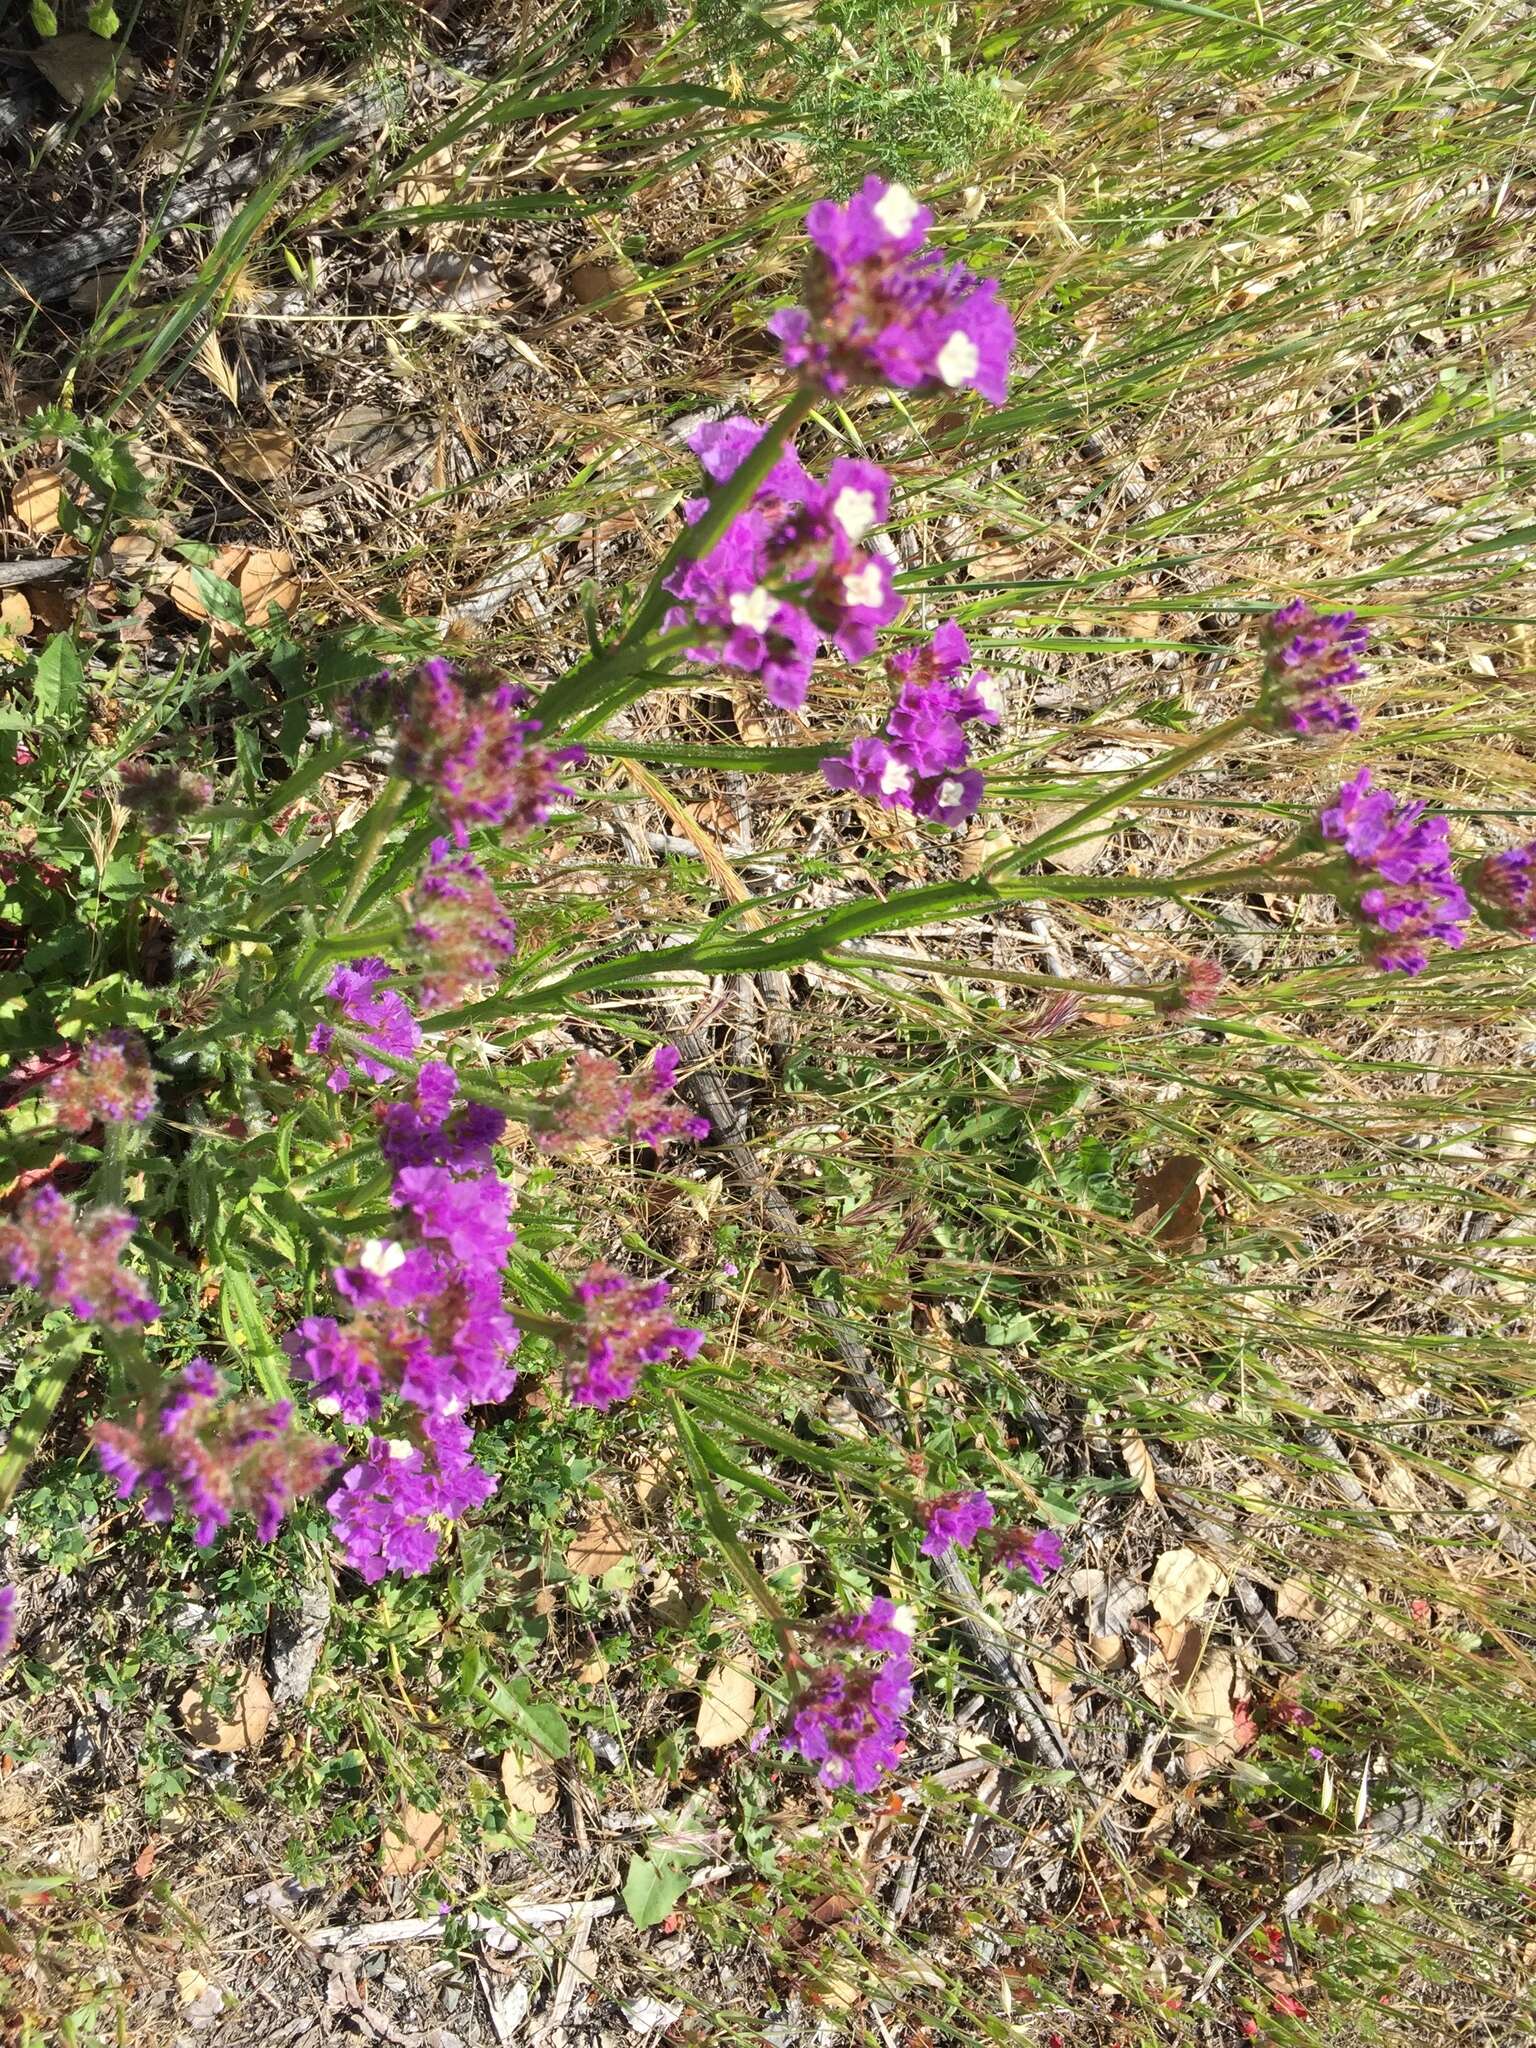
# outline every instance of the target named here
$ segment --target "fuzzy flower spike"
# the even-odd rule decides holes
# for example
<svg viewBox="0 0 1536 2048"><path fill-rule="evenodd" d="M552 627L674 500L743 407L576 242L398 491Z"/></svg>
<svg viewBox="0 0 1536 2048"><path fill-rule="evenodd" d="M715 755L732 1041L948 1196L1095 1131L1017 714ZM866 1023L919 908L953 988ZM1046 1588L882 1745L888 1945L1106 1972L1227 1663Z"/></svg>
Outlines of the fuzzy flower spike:
<svg viewBox="0 0 1536 2048"><path fill-rule="evenodd" d="M875 1598L867 1612L828 1618L819 1625L801 1662L806 1674L788 1715L782 1748L818 1766L819 1781L830 1790L848 1786L860 1794L874 1791L883 1772L896 1768L904 1740L903 1721L912 1699L913 1643L910 1618L885 1598Z"/></svg>
<svg viewBox="0 0 1536 2048"><path fill-rule="evenodd" d="M1428 947L1435 942L1457 950L1463 943L1471 905L1450 864L1448 821L1426 813L1424 803L1401 804L1385 789L1372 787L1370 769L1362 769L1319 814L1317 831L1323 845L1341 849L1346 861L1333 884L1341 902L1358 921L1366 955L1382 972L1420 973L1429 961Z"/></svg>
<svg viewBox="0 0 1536 2048"><path fill-rule="evenodd" d="M1265 676L1259 704L1260 713L1275 730L1307 736L1317 731L1354 732L1360 728L1360 712L1343 693L1365 679L1362 661L1368 632L1352 611L1320 615L1299 598L1271 614L1259 631Z"/></svg>
<svg viewBox="0 0 1536 2048"><path fill-rule="evenodd" d="M804 305L773 314L768 326L782 345L785 362L835 394L857 384L893 387L924 393L973 388L994 405L1004 404L1015 328L994 279L979 280L963 263L949 263L926 240L933 215L902 185L871 176L845 204L821 200L805 216L812 249Z"/></svg>

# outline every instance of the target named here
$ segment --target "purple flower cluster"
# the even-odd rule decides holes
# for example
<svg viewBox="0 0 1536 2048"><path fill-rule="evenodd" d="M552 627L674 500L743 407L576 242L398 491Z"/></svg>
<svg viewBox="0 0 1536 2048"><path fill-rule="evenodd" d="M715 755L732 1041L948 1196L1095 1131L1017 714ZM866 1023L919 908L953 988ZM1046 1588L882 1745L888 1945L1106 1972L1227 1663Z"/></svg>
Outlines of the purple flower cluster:
<svg viewBox="0 0 1536 2048"><path fill-rule="evenodd" d="M7 1657L14 1643L16 1630L15 1617L15 1597L14 1588L7 1584L0 1587L0 1662Z"/></svg>
<svg viewBox="0 0 1536 2048"><path fill-rule="evenodd" d="M829 1618L821 1623L802 1662L806 1672L789 1712L782 1748L816 1765L821 1783L831 1790L848 1785L861 1794L874 1790L882 1773L897 1767L904 1738L903 1720L912 1698L913 1644L910 1620L887 1599L876 1598L867 1612Z"/></svg>
<svg viewBox="0 0 1536 2048"><path fill-rule="evenodd" d="M1038 1588L1044 1585L1047 1574L1061 1569L1064 1562L1063 1548L1059 1536L1052 1530L1041 1528L1030 1531L1015 1527L999 1531L993 1542L993 1559L1003 1571L1025 1570Z"/></svg>
<svg viewBox="0 0 1536 2048"><path fill-rule="evenodd" d="M871 176L845 204L819 200L806 215L806 228L814 248L805 289L806 305L781 310L768 323L783 348L785 362L835 394L855 384L890 386L922 393L973 388L994 405L1005 403L1015 328L994 280L979 280L963 263L949 263L925 241L933 216L904 186Z"/></svg>
<svg viewBox="0 0 1536 2048"><path fill-rule="evenodd" d="M557 800L574 794L559 778L561 769L583 762L586 751L577 745L550 750L538 743L541 721L525 716L531 700L527 690L494 674L464 669L439 656L408 672L387 672L373 679L351 702L347 720L358 735L370 738L378 727L392 724L397 734L393 773L433 791L457 845L466 846L471 826L493 826L514 837L545 823Z"/></svg>
<svg viewBox="0 0 1536 2048"><path fill-rule="evenodd" d="M313 1491L339 1463L339 1452L315 1437L292 1427L292 1403L226 1402L221 1379L204 1358L194 1358L181 1374L140 1407L130 1425L99 1421L92 1431L99 1460L124 1501L142 1486L146 1518L168 1524L180 1508L192 1517L196 1544L208 1545L239 1509L254 1515L258 1541L270 1542L291 1503Z"/></svg>
<svg viewBox="0 0 1536 2048"><path fill-rule="evenodd" d="M394 970L380 957L362 957L335 969L325 993L339 1007L347 1024L379 1051L399 1059L410 1059L420 1044L421 1032L401 993L383 985L396 979ZM351 1065L339 1064L328 1075L327 1086L337 1093L352 1084L353 1072L380 1083L391 1079L394 1071L381 1061L360 1053L350 1056ZM309 1041L309 1051L328 1055L335 1040L335 1026L325 1021L315 1027Z"/></svg>
<svg viewBox="0 0 1536 2048"><path fill-rule="evenodd" d="M947 621L922 648L899 651L887 663L887 673L900 692L880 736L856 739L848 755L823 762L823 773L831 788L854 792L884 808L901 807L951 827L965 823L978 808L983 790L983 775L967 766L970 746L964 727L974 721L996 726L1001 715L993 678L980 669L964 674L971 657L970 645L959 625Z"/></svg>
<svg viewBox="0 0 1536 2048"><path fill-rule="evenodd" d="M1481 915L1496 928L1508 930L1528 939L1536 937L1536 839L1487 856L1471 870L1467 885Z"/></svg>
<svg viewBox="0 0 1536 2048"><path fill-rule="evenodd" d="M411 899L409 936L422 963L421 999L429 1009L451 1006L479 987L494 980L515 950L516 927L483 867L468 852L457 851L441 837L432 843L430 861L417 883Z"/></svg>
<svg viewBox="0 0 1536 2048"><path fill-rule="evenodd" d="M592 1264L573 1290L579 1309L571 1334L583 1353L567 1370L567 1386L572 1403L604 1410L631 1396L646 1365L657 1363L674 1353L688 1360L695 1357L703 1342L703 1332L676 1324L666 1310L671 1288L664 1280L640 1282L600 1262Z"/></svg>
<svg viewBox="0 0 1536 2048"><path fill-rule="evenodd" d="M144 1122L155 1108L156 1092L147 1046L138 1031L115 1028L83 1043L75 1062L54 1072L44 1091L60 1128L81 1135L98 1122Z"/></svg>
<svg viewBox="0 0 1536 2048"><path fill-rule="evenodd" d="M473 1434L463 1419L465 1410L506 1400L516 1380L509 1363L520 1337L504 1303L501 1278L513 1236L510 1187L491 1168L492 1149L506 1122L498 1110L458 1099L457 1077L443 1062L423 1066L412 1101L389 1103L380 1113L380 1146L393 1172L392 1202L402 1217L398 1238L369 1241L332 1277L348 1319L308 1316L283 1340L296 1374L310 1384L318 1407L349 1424L373 1423L391 1400L411 1410L406 1438L373 1437L366 1458L346 1473L326 1504L348 1560L370 1584L388 1571L424 1572L438 1555L438 1524L485 1502L496 1482L472 1460Z"/></svg>
<svg viewBox="0 0 1536 2048"><path fill-rule="evenodd" d="M136 1220L126 1212L106 1207L81 1214L56 1189L45 1185L10 1219L0 1224L0 1270L11 1283L35 1288L56 1305L67 1307L80 1319L126 1330L156 1321L160 1313L158 1304L119 1262L119 1254L136 1228Z"/></svg>
<svg viewBox="0 0 1536 2048"><path fill-rule="evenodd" d="M1159 1014L1166 1016L1205 1016L1213 1013L1226 979L1224 971L1218 963L1209 959L1194 959L1185 963L1173 980L1159 991L1155 999Z"/></svg>
<svg viewBox="0 0 1536 2048"><path fill-rule="evenodd" d="M1298 598L1271 614L1259 631L1265 676L1258 709L1275 730L1307 735L1319 730L1354 732L1360 728L1360 713L1343 693L1363 680L1366 672L1360 658L1366 649L1367 629L1351 611L1322 615Z"/></svg>
<svg viewBox="0 0 1536 2048"><path fill-rule="evenodd" d="M122 806L141 820L151 833L162 835L172 833L178 824L210 805L214 792L212 783L203 775L169 764L127 763L119 770L119 793Z"/></svg>
<svg viewBox="0 0 1536 2048"><path fill-rule="evenodd" d="M582 1050L574 1055L569 1076L561 1090L541 1105L533 1123L540 1148L552 1154L568 1154L621 1142L648 1146L660 1153L679 1140L699 1141L709 1135L709 1122L668 1098L674 1089L681 1055L675 1045L658 1046L649 1064L626 1077L615 1059Z"/></svg>
<svg viewBox="0 0 1536 2048"><path fill-rule="evenodd" d="M951 1548L969 1548L980 1532L994 1524L994 1509L986 1493L979 1490L969 1492L957 1491L944 1494L919 1504L918 1514L924 1533L919 1547L921 1554L936 1559L943 1557Z"/></svg>
<svg viewBox="0 0 1536 2048"><path fill-rule="evenodd" d="M1318 829L1324 845L1341 847L1349 864L1334 884L1341 901L1360 922L1367 957L1381 970L1417 974L1427 965L1430 942L1460 948L1471 906L1451 867L1448 822L1440 816L1426 816L1423 803L1400 804L1387 790L1372 787L1370 769L1362 769L1319 814Z"/></svg>
<svg viewBox="0 0 1536 2048"><path fill-rule="evenodd" d="M824 481L816 481L789 449L711 548L700 558L682 563L665 586L680 601L664 616L667 629L686 628L698 638L684 650L691 660L716 663L760 677L770 703L794 711L804 705L817 648L829 640L850 663L870 655L880 629L899 615L903 602L894 589L892 565L886 556L858 545L888 514L891 479L875 464L848 458L833 460ZM737 416L700 427L689 440L707 476L717 483L729 478L762 436L762 427ZM708 502L700 497L684 507L691 523L701 517Z"/></svg>

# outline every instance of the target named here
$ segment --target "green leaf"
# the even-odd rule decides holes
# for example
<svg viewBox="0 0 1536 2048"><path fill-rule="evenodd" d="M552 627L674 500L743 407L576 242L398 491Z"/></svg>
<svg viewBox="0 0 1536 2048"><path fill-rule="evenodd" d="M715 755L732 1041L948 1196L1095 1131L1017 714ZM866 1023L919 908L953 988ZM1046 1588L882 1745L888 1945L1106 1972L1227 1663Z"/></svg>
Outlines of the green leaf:
<svg viewBox="0 0 1536 2048"><path fill-rule="evenodd" d="M193 566L192 581L199 597L210 615L225 623L242 626L247 622L244 602L235 586L203 566Z"/></svg>
<svg viewBox="0 0 1536 2048"><path fill-rule="evenodd" d="M463 1669L472 1695L517 1730L541 1752L555 1760L563 1760L570 1755L571 1740L568 1728L556 1710L547 1704L528 1702L492 1672L480 1672L478 1656Z"/></svg>
<svg viewBox="0 0 1536 2048"><path fill-rule="evenodd" d="M119 18L110 0L93 0L87 14L87 26L91 32L109 40L116 35L120 26Z"/></svg>
<svg viewBox="0 0 1536 2048"><path fill-rule="evenodd" d="M48 4L48 0L31 0L30 16L33 27L39 36L50 39L58 35L58 20L54 9Z"/></svg>
<svg viewBox="0 0 1536 2048"><path fill-rule="evenodd" d="M66 723L73 718L79 704L84 685L84 672L79 653L69 635L56 635L38 656L33 679L33 701L39 717Z"/></svg>
<svg viewBox="0 0 1536 2048"><path fill-rule="evenodd" d="M220 1319L227 1339L234 1350L245 1353L262 1390L269 1401L292 1400L292 1390L284 1356L268 1332L256 1292L247 1274L238 1267L225 1264L219 1298Z"/></svg>
<svg viewBox="0 0 1536 2048"><path fill-rule="evenodd" d="M643 1931L657 1925L670 1914L688 1886L690 1870L676 1856L657 1851L653 1857L631 1856L622 1894L626 1910L637 1929Z"/></svg>

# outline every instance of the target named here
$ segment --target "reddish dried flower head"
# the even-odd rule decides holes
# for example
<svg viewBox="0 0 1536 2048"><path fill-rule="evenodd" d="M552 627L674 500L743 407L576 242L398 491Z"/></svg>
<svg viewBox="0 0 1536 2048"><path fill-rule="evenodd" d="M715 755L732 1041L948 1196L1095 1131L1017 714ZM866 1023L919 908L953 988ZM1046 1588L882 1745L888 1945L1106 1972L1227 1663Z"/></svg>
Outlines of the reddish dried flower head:
<svg viewBox="0 0 1536 2048"><path fill-rule="evenodd" d="M1219 964L1209 959L1195 959L1184 964L1175 980L1156 997L1158 1013L1165 1016L1205 1016L1213 1013L1226 977Z"/></svg>
<svg viewBox="0 0 1536 2048"><path fill-rule="evenodd" d="M676 1324L666 1310L671 1290L665 1281L640 1282L602 1263L592 1265L573 1290L580 1314L570 1334L584 1354L568 1368L567 1385L572 1402L605 1410L633 1394L644 1367L676 1353L685 1359L695 1357L703 1342L703 1332Z"/></svg>
<svg viewBox="0 0 1536 2048"><path fill-rule="evenodd" d="M128 1213L104 1208L82 1214L52 1187L43 1187L9 1220L0 1224L0 1270L13 1284L33 1287L53 1303L70 1309L81 1319L127 1330L156 1320L161 1311L139 1281L119 1264L119 1254L137 1225Z"/></svg>
<svg viewBox="0 0 1536 2048"><path fill-rule="evenodd" d="M195 1542L207 1546L238 1510L255 1517L258 1541L270 1541L291 1503L313 1491L341 1460L336 1448L292 1426L291 1403L226 1402L220 1378L204 1359L194 1358L176 1380L164 1384L153 1399L140 1405L131 1423L98 1422L92 1431L99 1459L124 1501L143 1487L145 1515L153 1522L169 1522L180 1508L192 1516Z"/></svg>
<svg viewBox="0 0 1536 2048"><path fill-rule="evenodd" d="M615 1059L585 1051L575 1054L563 1090L539 1106L533 1121L541 1149L564 1155L620 1142L646 1145L660 1152L680 1140L701 1140L709 1135L709 1121L666 1099L675 1087L680 1055L675 1045L657 1047L650 1063L626 1078Z"/></svg>
<svg viewBox="0 0 1536 2048"><path fill-rule="evenodd" d="M585 750L575 745L551 751L538 743L540 721L525 716L530 694L518 684L463 670L444 658L433 658L412 672L382 675L357 695L350 710L353 729L369 735L378 724L392 723L396 730L395 773L433 791L458 845L466 846L472 825L498 826L512 836L524 834L546 821L558 798L574 794L559 778L560 769L584 761Z"/></svg>
<svg viewBox="0 0 1536 2048"><path fill-rule="evenodd" d="M74 1064L53 1074L44 1090L60 1127L81 1135L97 1122L143 1122L155 1107L156 1090L145 1042L135 1030L114 1029L84 1043Z"/></svg>
<svg viewBox="0 0 1536 2048"><path fill-rule="evenodd" d="M213 785L206 776L169 764L126 763L119 771L120 799L124 807L156 835L168 835L187 818L208 807L214 797Z"/></svg>
<svg viewBox="0 0 1536 2048"><path fill-rule="evenodd" d="M515 950L516 923L503 907L487 871L468 853L455 851L446 838L432 842L431 858L411 897L410 938L422 964L421 996L429 1010L451 1006L485 984L494 981Z"/></svg>

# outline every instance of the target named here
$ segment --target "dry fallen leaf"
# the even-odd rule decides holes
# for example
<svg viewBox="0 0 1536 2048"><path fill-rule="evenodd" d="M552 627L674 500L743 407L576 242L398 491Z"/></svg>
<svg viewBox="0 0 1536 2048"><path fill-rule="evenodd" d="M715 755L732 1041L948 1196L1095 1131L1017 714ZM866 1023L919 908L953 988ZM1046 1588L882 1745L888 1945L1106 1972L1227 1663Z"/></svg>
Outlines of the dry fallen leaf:
<svg viewBox="0 0 1536 2048"><path fill-rule="evenodd" d="M19 648L18 644L32 629L33 621L32 609L24 593L17 589L0 595L0 647L8 645Z"/></svg>
<svg viewBox="0 0 1536 2048"><path fill-rule="evenodd" d="M21 478L14 487L12 497L13 512L18 521L35 534L45 535L60 531L59 502L65 484L61 471L49 469L33 472Z"/></svg>
<svg viewBox="0 0 1536 2048"><path fill-rule="evenodd" d="M258 1749L266 1735L272 1718L273 1703L261 1671L252 1668L246 1675L227 1721L209 1705L206 1696L198 1687L188 1688L179 1701L179 1714L187 1738L197 1746L225 1755Z"/></svg>
<svg viewBox="0 0 1536 2048"><path fill-rule="evenodd" d="M1514 1883L1524 1885L1536 1884L1536 1797L1517 1800L1511 1809L1508 1868Z"/></svg>
<svg viewBox="0 0 1536 2048"><path fill-rule="evenodd" d="M1223 1650L1209 1652L1184 1691L1180 1704L1181 1718L1195 1730L1195 1739L1187 1744L1184 1759L1186 1770L1191 1779L1202 1777L1233 1759L1242 1745L1235 1726L1231 1697L1237 1674L1233 1658Z"/></svg>
<svg viewBox="0 0 1536 2048"><path fill-rule="evenodd" d="M565 1561L570 1570L580 1576L600 1578L631 1554L628 1534L610 1510L596 1509L565 1553Z"/></svg>
<svg viewBox="0 0 1536 2048"><path fill-rule="evenodd" d="M507 1804L515 1811L541 1817L553 1810L558 1802L558 1780L553 1766L545 1759L510 1750L502 1754L500 1769L502 1787Z"/></svg>
<svg viewBox="0 0 1536 2048"><path fill-rule="evenodd" d="M249 433L232 437L224 442L221 453L224 466L230 473L244 481L262 483L276 480L291 468L295 454L294 438L281 428L256 428Z"/></svg>
<svg viewBox="0 0 1536 2048"><path fill-rule="evenodd" d="M1133 1197L1133 1221L1138 1231L1157 1240L1164 1249L1182 1251L1196 1248L1202 1241L1201 1206L1204 1187L1209 1171L1206 1162L1196 1155L1176 1154L1137 1175Z"/></svg>
<svg viewBox="0 0 1536 2048"><path fill-rule="evenodd" d="M1195 1673L1205 1641L1202 1630L1186 1623L1158 1622L1152 1631L1158 1648L1141 1663L1138 1674L1144 1692L1156 1705L1166 1708L1184 1691Z"/></svg>
<svg viewBox="0 0 1536 2048"><path fill-rule="evenodd" d="M211 617L199 590L193 565L184 563L174 571L167 587L171 599L185 615L195 620L205 620ZM239 588L238 578L250 551L242 546L234 545L222 548L208 567L209 573Z"/></svg>
<svg viewBox="0 0 1536 2048"><path fill-rule="evenodd" d="M695 1728L700 1747L707 1750L724 1747L745 1738L752 1726L757 1696L755 1681L750 1668L741 1660L726 1660L715 1664L700 1691L700 1702Z"/></svg>
<svg viewBox="0 0 1536 2048"><path fill-rule="evenodd" d="M385 1832L381 1844L381 1863L384 1876L398 1878L408 1876L438 1857L448 1845L450 1838L449 1824L442 1816L419 1809L405 1801L396 1820Z"/></svg>
<svg viewBox="0 0 1536 2048"><path fill-rule="evenodd" d="M148 567L158 552L157 544L150 535L139 533L123 533L112 538L109 551L114 563L131 574Z"/></svg>
<svg viewBox="0 0 1536 2048"><path fill-rule="evenodd" d="M1150 1505L1156 1505L1159 1498L1157 1487L1155 1466L1150 1452L1137 1431L1126 1431L1122 1441L1122 1456L1128 1473L1137 1483L1142 1498Z"/></svg>
<svg viewBox="0 0 1536 2048"><path fill-rule="evenodd" d="M298 600L298 587L293 575L295 558L286 550L255 549L249 553L236 581L245 607L247 618L253 625L266 623L269 606L274 604L285 614L293 610Z"/></svg>
<svg viewBox="0 0 1536 2048"><path fill-rule="evenodd" d="M1151 1602L1162 1621L1176 1625L1189 1619L1214 1595L1225 1595L1231 1581L1213 1560L1187 1547L1181 1547L1161 1554L1155 1566L1149 1584Z"/></svg>
<svg viewBox="0 0 1536 2048"><path fill-rule="evenodd" d="M1282 1582L1276 1593L1276 1614L1280 1621L1314 1622L1323 1610L1306 1581L1291 1576Z"/></svg>
<svg viewBox="0 0 1536 2048"><path fill-rule="evenodd" d="M92 102L112 80L121 52L120 46L87 31L59 34L40 42L29 54L34 65L68 107L77 110ZM124 62L125 75L131 67Z"/></svg>

